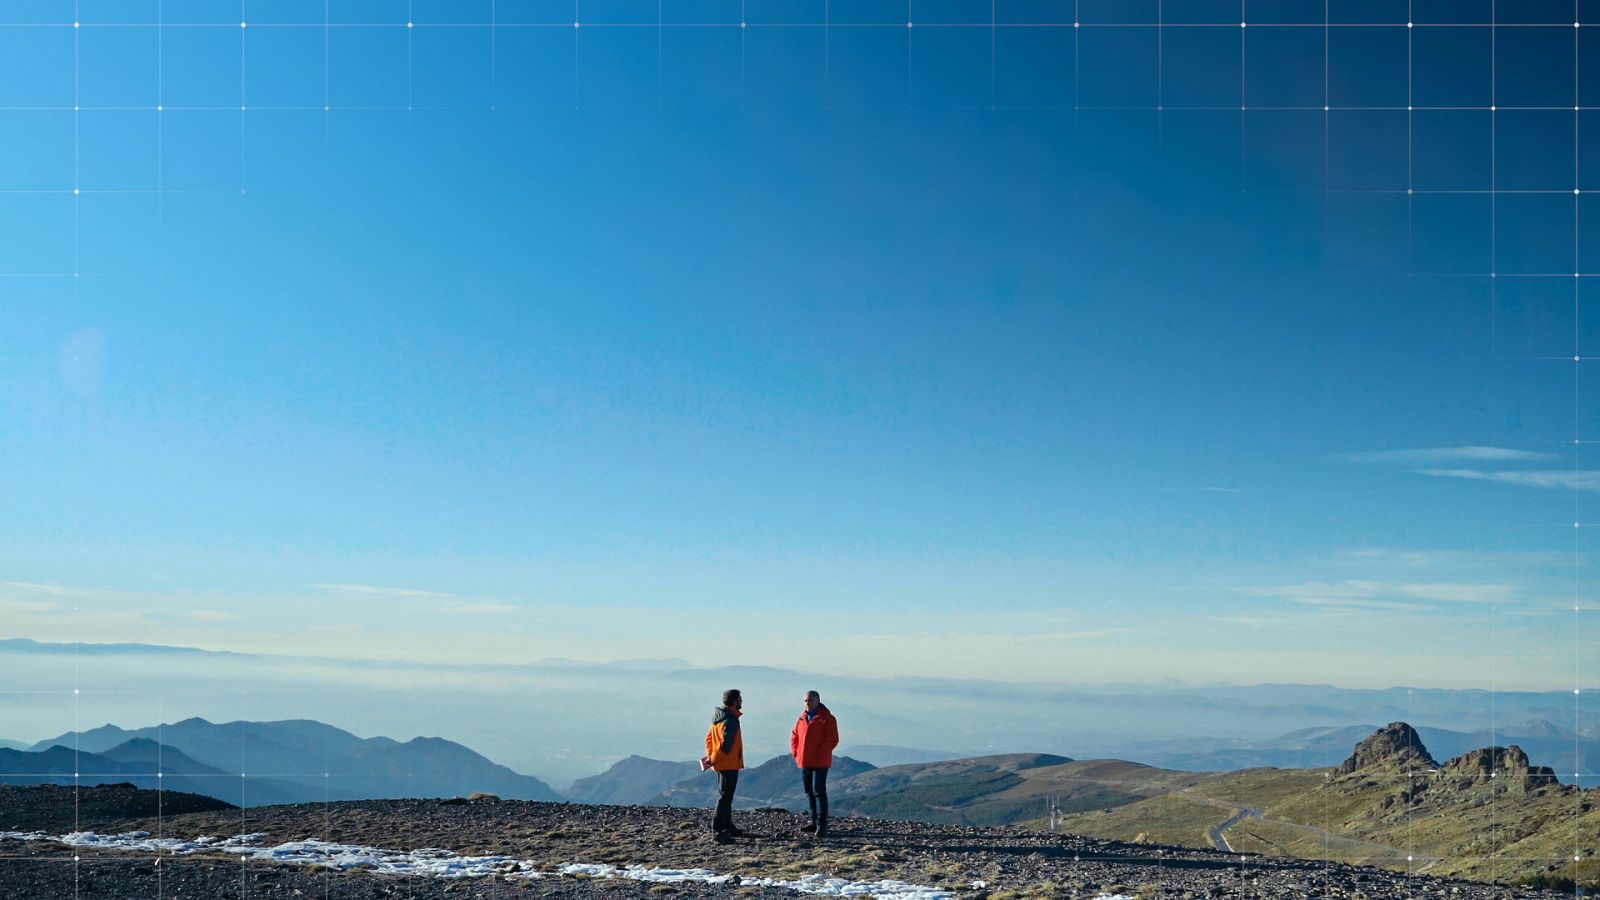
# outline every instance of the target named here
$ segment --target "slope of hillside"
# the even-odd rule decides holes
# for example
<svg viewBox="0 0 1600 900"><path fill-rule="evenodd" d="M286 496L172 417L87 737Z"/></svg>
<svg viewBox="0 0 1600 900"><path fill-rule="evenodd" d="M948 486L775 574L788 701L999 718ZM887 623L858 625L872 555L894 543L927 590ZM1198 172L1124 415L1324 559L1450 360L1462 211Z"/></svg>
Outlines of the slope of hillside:
<svg viewBox="0 0 1600 900"><path fill-rule="evenodd" d="M697 761L671 762L630 755L614 764L604 773L575 781L566 794L569 799L582 803L627 805L651 803L656 797L676 783L692 778L700 772Z"/></svg>
<svg viewBox="0 0 1600 900"><path fill-rule="evenodd" d="M846 812L890 819L976 825L1012 824L1044 817L1052 802L1065 811L1121 806L1199 779L1199 775L1166 771L1119 761L1075 761L1046 754L1014 754L890 767L843 780L830 789L836 808Z"/></svg>
<svg viewBox="0 0 1600 900"><path fill-rule="evenodd" d="M1066 829L1108 838L1143 839L1196 847L1222 845L1236 850L1358 862L1486 880L1512 882L1540 879L1588 884L1600 880L1593 857L1600 846L1600 793L1560 784L1548 767L1533 766L1519 747L1483 747L1438 764L1409 725L1394 722L1362 741L1342 764L1331 769L1288 770L1266 769L1218 774L1188 787L1119 808L1071 816L1065 822Z"/></svg>

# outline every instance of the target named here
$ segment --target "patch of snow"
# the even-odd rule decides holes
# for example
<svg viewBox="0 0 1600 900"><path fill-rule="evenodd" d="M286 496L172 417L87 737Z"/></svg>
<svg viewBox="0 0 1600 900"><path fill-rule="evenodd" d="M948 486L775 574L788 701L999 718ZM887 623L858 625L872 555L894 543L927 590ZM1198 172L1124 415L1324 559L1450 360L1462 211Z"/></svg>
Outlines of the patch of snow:
<svg viewBox="0 0 1600 900"><path fill-rule="evenodd" d="M734 877L707 870L578 863L565 865L553 873L540 871L533 863L506 856L463 856L437 847L403 851L309 839L262 847L267 834L257 833L224 838L204 835L190 840L152 837L143 830L110 835L79 831L57 837L38 832L0 832L0 839L27 841L51 840L76 848L178 855L202 853L224 854L250 860L302 866L318 865L341 870L359 869L387 875L403 875L455 879L497 875L537 880L550 875L659 882L729 883ZM769 879L743 879L738 883L782 888L809 895L840 897L869 896L886 900L953 900L952 891L895 880L859 881L815 873L791 880ZM1096 900L1132 900L1128 898L1101 897Z"/></svg>

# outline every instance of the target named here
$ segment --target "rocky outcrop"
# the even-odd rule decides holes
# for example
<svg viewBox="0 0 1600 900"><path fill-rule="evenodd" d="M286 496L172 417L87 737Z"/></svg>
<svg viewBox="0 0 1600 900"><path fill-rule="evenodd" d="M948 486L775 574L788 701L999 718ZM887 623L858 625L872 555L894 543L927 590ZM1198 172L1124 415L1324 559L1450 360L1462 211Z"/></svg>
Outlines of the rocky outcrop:
<svg viewBox="0 0 1600 900"><path fill-rule="evenodd" d="M1552 768L1544 766L1532 766L1526 754L1520 747L1514 745L1506 747L1493 746L1470 751L1448 761L1440 767L1439 780L1459 788L1467 788L1492 778L1503 782L1505 790L1531 790L1559 783Z"/></svg>
<svg viewBox="0 0 1600 900"><path fill-rule="evenodd" d="M1406 722L1394 722L1379 730L1358 744L1350 757L1334 770L1334 777L1343 777L1359 772L1427 772L1438 768L1439 764L1431 757L1416 731Z"/></svg>

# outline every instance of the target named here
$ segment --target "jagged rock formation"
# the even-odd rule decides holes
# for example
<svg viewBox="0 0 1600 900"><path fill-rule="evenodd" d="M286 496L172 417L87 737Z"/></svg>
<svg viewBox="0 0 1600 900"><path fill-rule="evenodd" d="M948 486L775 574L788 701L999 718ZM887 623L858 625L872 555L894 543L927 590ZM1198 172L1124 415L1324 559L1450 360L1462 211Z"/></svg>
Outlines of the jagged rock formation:
<svg viewBox="0 0 1600 900"><path fill-rule="evenodd" d="M1513 745L1508 747L1494 746L1471 751L1446 762L1439 770L1439 782L1460 788L1467 788L1491 778L1502 781L1506 790L1534 790L1538 788L1558 784L1554 771L1548 766L1532 766L1526 754L1520 747Z"/></svg>
<svg viewBox="0 0 1600 900"><path fill-rule="evenodd" d="M1333 777L1338 778L1361 772L1374 772L1425 773L1439 768L1439 764L1431 757L1416 731L1407 723L1394 721L1359 743L1350 757L1334 770Z"/></svg>

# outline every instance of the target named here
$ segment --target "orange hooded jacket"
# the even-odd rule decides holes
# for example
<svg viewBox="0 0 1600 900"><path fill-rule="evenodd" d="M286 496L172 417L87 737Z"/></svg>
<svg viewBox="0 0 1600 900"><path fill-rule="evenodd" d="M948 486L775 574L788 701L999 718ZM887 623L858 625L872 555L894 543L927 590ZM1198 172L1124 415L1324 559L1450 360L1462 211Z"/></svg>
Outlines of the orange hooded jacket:
<svg viewBox="0 0 1600 900"><path fill-rule="evenodd" d="M715 710L712 722L705 739L706 754L710 761L712 769L718 771L736 771L744 768L742 740L742 731L739 726L741 712L719 707Z"/></svg>

